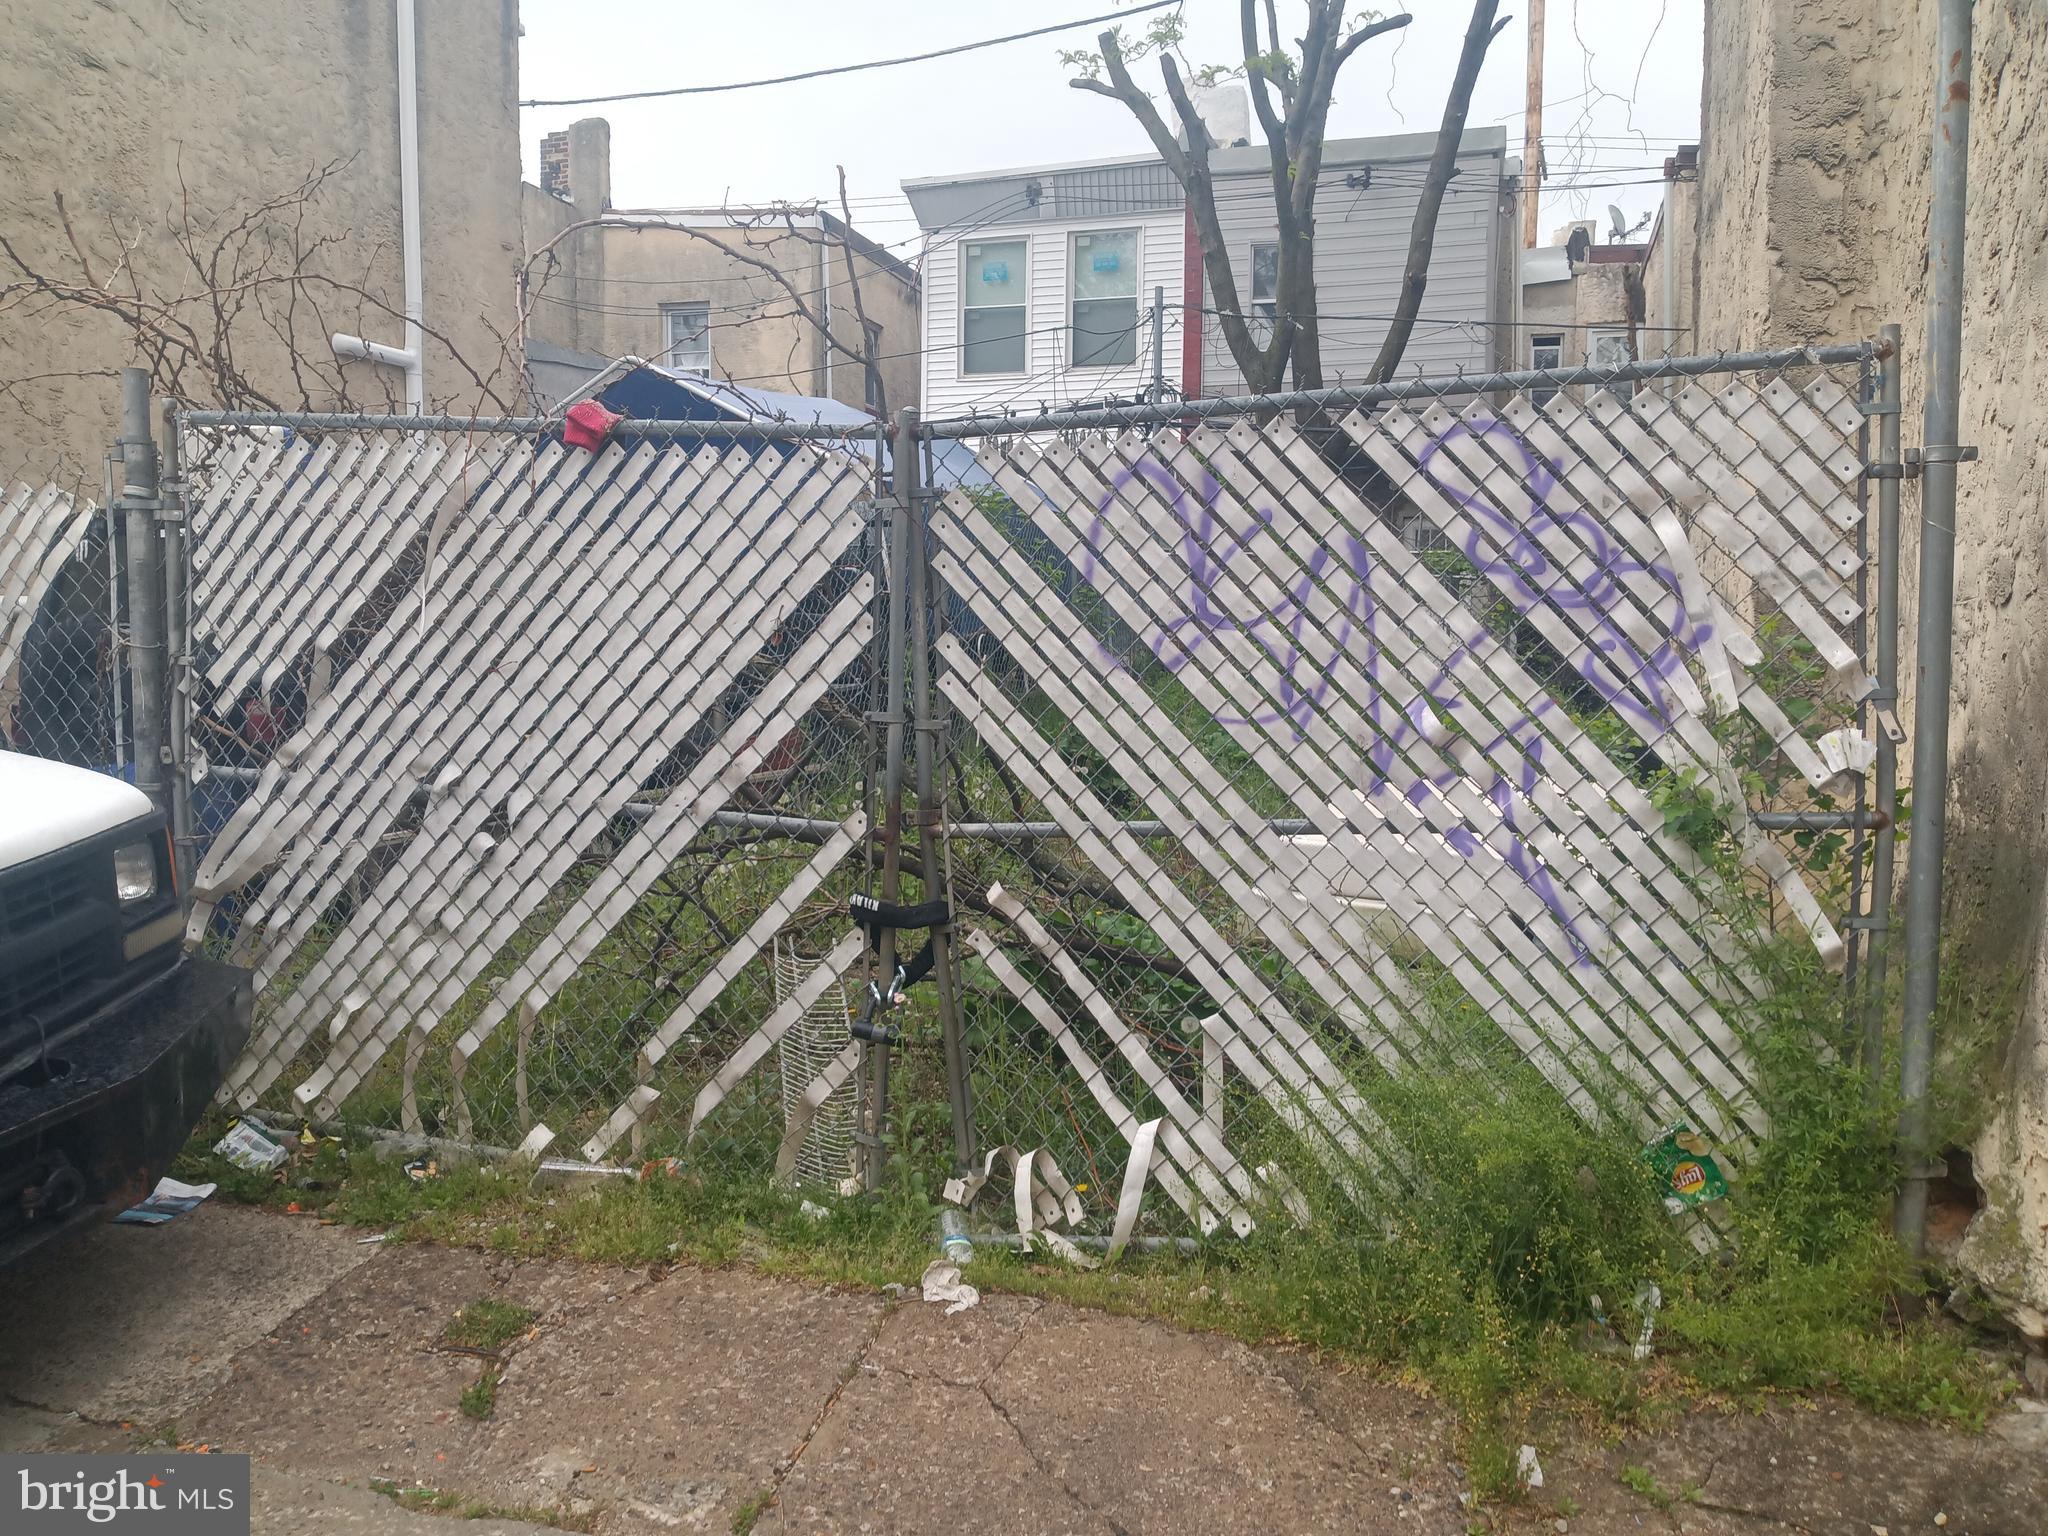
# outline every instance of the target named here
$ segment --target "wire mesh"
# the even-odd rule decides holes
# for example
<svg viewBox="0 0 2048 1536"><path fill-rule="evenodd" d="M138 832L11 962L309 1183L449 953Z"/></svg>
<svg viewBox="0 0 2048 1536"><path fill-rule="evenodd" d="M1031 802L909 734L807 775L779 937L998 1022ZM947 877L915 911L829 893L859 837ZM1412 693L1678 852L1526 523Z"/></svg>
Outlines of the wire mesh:
<svg viewBox="0 0 2048 1536"><path fill-rule="evenodd" d="M183 442L191 509L191 775L198 862L190 937L256 970L256 1034L225 1089L235 1103L592 1157L684 1155L706 1166L765 1173L789 1147L800 1174L821 1176L848 1133L844 1094L804 1128L794 1101L812 1081L860 951L844 943L846 897L867 882L877 618L873 442L688 430L586 450L535 432L378 430L308 419L291 426L188 425ZM793 973L777 955L815 957Z"/></svg>
<svg viewBox="0 0 2048 1536"><path fill-rule="evenodd" d="M964 933L963 1002L980 1139L1047 1147L1106 1221L1136 1126L1162 1120L1158 1179L1188 1223L1244 1227L1298 1181L1366 1188L1405 1157L1381 1110L1383 1085L1431 1072L1540 1084L1595 1121L1699 1128L1736 1158L1764 1131L1741 1022L1755 984L1732 920L1760 893L1767 921L1843 967L1863 869L1866 737L1863 348L1482 379L1408 380L1385 390L937 423L931 428L947 852Z"/></svg>
<svg viewBox="0 0 2048 1536"><path fill-rule="evenodd" d="M1451 1072L1554 1093L1586 1116L1651 1129L1682 1118L1736 1154L1764 1132L1738 1021L1755 984L1728 915L1748 895L1829 964L1848 964L1868 839L1864 495L1866 351L1787 354L928 425L923 440L933 697L908 702L911 752L931 751L933 801L890 823L883 783L890 607L915 574L888 566L876 441L819 428L641 423L593 451L567 446L544 420L190 417L182 428L184 652L172 658L195 895L189 937L256 970L257 1029L225 1092L236 1103L592 1157L662 1157L829 1190L953 1161L936 989L909 989L877 1135L866 1134L881 1078L848 1024L879 977L846 903L874 889L894 834L903 902L947 897L975 1140L1046 1150L1105 1222L1143 1123L1160 1120L1150 1225L1249 1231L1311 1180L1360 1196L1405 1157L1385 1086ZM17 473L7 489L0 682L15 745L121 772L128 742L119 527L102 488ZM915 833L936 822L935 869Z"/></svg>
<svg viewBox="0 0 2048 1536"><path fill-rule="evenodd" d="M0 737L10 749L132 779L131 688L128 663L128 629L120 575L127 532L112 511L108 477L62 463L20 465L0 474Z"/></svg>

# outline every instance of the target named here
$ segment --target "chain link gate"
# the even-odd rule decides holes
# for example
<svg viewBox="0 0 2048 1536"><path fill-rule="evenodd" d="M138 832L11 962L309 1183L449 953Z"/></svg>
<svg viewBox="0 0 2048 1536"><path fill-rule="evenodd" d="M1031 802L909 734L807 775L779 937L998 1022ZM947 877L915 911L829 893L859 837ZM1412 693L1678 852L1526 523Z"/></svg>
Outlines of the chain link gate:
<svg viewBox="0 0 2048 1536"><path fill-rule="evenodd" d="M1855 347L1228 402L1205 401L937 424L932 556L945 610L937 692L950 717L940 782L966 968L962 993L982 1137L1046 1149L1085 1191L1083 1222L1129 1228L1123 1192L1148 1175L1199 1230L1246 1229L1310 1180L1368 1206L1400 1189L1405 1153L1376 1106L1380 1086L1414 1072L1538 1078L1588 1120L1631 1127L1646 1141L1679 1124L1736 1164L1764 1133L1744 1024L1760 999L1733 916L1748 889L1768 893L1770 926L1801 934L1820 964L1850 971L1863 916L1873 679L1866 672L1866 411L1877 378L1873 348ZM1733 870L1702 856L1724 830L1740 844Z"/></svg>
<svg viewBox="0 0 2048 1536"><path fill-rule="evenodd" d="M1404 1153L1375 1100L1405 1074L1462 1071L1540 1081L1587 1117L1651 1132L1681 1120L1737 1159L1763 1134L1741 1022L1757 985L1730 914L1753 894L1824 963L1854 972L1862 927L1882 928L1888 888L1866 892L1872 731L1888 695L1866 673L1868 412L1881 359L1867 345L1333 392L900 426L896 442L795 423L625 423L593 451L564 443L558 421L185 414L165 447L170 756L197 942L257 970L257 1030L225 1093L234 1104L594 1158L681 1155L711 1173L851 1191L922 1163L969 1196L1008 1148L1022 1225L1130 1228L1147 1186L1149 1228L1250 1231L1312 1178L1369 1206L1402 1177ZM48 751L56 690L31 658L77 612L100 639L63 674L88 728L72 759L121 770L129 736L116 498L24 476L0 533L0 668L19 744ZM899 971L897 929L944 903L927 949ZM1702 857L1725 829L1740 863Z"/></svg>

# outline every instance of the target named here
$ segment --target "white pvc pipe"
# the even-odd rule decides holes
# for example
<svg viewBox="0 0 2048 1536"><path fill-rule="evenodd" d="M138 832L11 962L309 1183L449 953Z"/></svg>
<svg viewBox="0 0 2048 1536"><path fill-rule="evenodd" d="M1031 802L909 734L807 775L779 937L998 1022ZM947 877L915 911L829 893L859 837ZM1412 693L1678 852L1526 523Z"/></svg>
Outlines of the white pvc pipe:
<svg viewBox="0 0 2048 1536"><path fill-rule="evenodd" d="M415 0L393 0L397 43L397 75L404 297L406 321L404 347L409 356L406 370L408 410L415 413L424 410L423 323L423 261L420 201L419 100L416 39Z"/></svg>
<svg viewBox="0 0 2048 1536"><path fill-rule="evenodd" d="M403 347L393 347L345 333L336 333L329 339L337 356L357 358L404 371L408 414L422 414L425 404L423 353L423 265L419 181L418 91L415 0L394 0L394 26L396 43L402 250L405 327Z"/></svg>

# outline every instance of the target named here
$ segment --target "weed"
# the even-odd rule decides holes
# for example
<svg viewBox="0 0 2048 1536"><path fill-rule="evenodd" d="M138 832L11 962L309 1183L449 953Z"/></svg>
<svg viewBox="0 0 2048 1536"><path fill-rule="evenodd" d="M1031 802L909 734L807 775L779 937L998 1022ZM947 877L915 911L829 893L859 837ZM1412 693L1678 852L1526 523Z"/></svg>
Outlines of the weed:
<svg viewBox="0 0 2048 1536"><path fill-rule="evenodd" d="M1668 1510L1675 1501L1673 1495L1663 1488L1652 1473L1645 1467L1635 1464L1628 1464L1623 1466L1618 1475L1619 1482L1660 1510Z"/></svg>
<svg viewBox="0 0 2048 1536"><path fill-rule="evenodd" d="M477 1421L488 1420L495 1411L496 1393L500 1378L498 1370L494 1367L487 1367L478 1380L462 1390L458 1399L458 1407L464 1416Z"/></svg>
<svg viewBox="0 0 2048 1536"><path fill-rule="evenodd" d="M443 1515L462 1520L496 1520L548 1526L570 1532L588 1533L595 1529L596 1513L579 1514L548 1506L502 1505L469 1498L453 1491L420 1485L405 1486L386 1479L371 1479L370 1488L407 1511Z"/></svg>
<svg viewBox="0 0 2048 1536"><path fill-rule="evenodd" d="M763 1489L752 1496L735 1511L730 1524L731 1536L749 1536L762 1516L776 1504L776 1495L773 1489Z"/></svg>
<svg viewBox="0 0 2048 1536"><path fill-rule="evenodd" d="M488 1298L479 1298L458 1309L444 1329L444 1342L461 1348L494 1351L526 1332L536 1315L528 1308Z"/></svg>

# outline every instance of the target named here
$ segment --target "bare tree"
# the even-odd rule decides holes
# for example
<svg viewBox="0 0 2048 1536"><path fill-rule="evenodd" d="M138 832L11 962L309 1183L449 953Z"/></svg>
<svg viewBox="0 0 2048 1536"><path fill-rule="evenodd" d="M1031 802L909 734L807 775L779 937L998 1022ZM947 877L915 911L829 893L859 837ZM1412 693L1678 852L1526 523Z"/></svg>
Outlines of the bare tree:
<svg viewBox="0 0 2048 1536"><path fill-rule="evenodd" d="M327 347L327 337L345 325L364 332L371 320L403 322L405 313L372 291L370 270L387 251L379 244L348 253L361 263L343 268L344 235L313 233L308 226L325 192L350 164L343 158L311 171L297 183L240 210L214 216L195 209L180 176L179 201L160 231L108 228L99 244L109 258L96 263L61 192L53 196L53 215L71 254L71 267L41 263L0 233L0 311L35 320L57 314L96 314L127 335L157 394L188 405L279 410L348 409L356 406L344 367ZM423 325L423 333L443 347L466 382L450 394L505 409L498 385L518 363L510 337L500 337L499 356L472 363L443 331ZM0 380L0 399L29 410L33 386L59 378L96 376L108 370L85 369Z"/></svg>
<svg viewBox="0 0 2048 1536"><path fill-rule="evenodd" d="M860 271L862 241L854 233L847 197L844 169L839 167L840 216L836 219L815 205L784 203L748 210L726 210L734 227L730 237L656 213L609 212L564 226L528 257L520 269L520 334L523 339L530 307L543 295L548 280L560 266L557 249L569 237L586 230L609 229L668 232L710 245L736 264L754 272L774 291L773 304L788 305L786 310L766 309L734 324L743 325L796 318L817 334L828 352L862 367L870 408L886 420L889 408L880 365L883 327L865 308ZM785 262L777 260L772 246L786 240L824 249L828 260L839 257L858 335L856 340L833 326L831 292L842 284L831 281L806 289ZM803 332L792 339L789 369L793 377ZM798 220L820 214L815 227Z"/></svg>
<svg viewBox="0 0 2048 1536"><path fill-rule="evenodd" d="M1368 41L1410 25L1410 15L1363 15L1346 27L1346 0L1308 0L1306 28L1292 50L1282 42L1275 0L1240 0L1243 64L1198 71L1198 84L1243 75L1266 139L1279 240L1272 335L1262 338L1244 310L1216 207L1211 151L1215 146L1193 102L1177 56L1182 26L1175 12L1155 21L1144 38L1133 43L1113 28L1098 37L1099 54L1064 54L1063 61L1081 70L1071 86L1122 102L1138 120L1187 197L1224 340L1251 390L1261 394L1280 390L1291 365L1297 388L1324 386L1314 265L1315 205L1329 109L1338 72ZM1496 18L1498 0L1476 0L1460 60L1450 85L1440 138L1427 170L1413 225L1396 316L1370 376L1375 381L1387 378L1398 364L1420 308L1439 209L1451 177L1474 85L1490 43L1507 22ZM1130 62L1156 53L1177 130L1130 74Z"/></svg>

